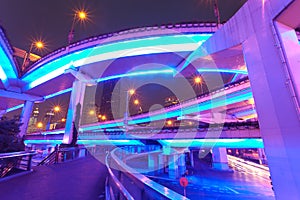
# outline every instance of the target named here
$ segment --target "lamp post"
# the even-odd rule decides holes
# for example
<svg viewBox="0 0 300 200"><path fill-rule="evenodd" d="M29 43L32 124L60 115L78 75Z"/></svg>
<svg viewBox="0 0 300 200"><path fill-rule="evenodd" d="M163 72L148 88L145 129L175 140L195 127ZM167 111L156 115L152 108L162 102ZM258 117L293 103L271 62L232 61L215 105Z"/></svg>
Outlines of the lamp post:
<svg viewBox="0 0 300 200"><path fill-rule="evenodd" d="M26 52L23 62L21 70L24 71L30 63L30 55L33 48L34 46L37 49L41 49L45 46L44 45L42 41L34 41L36 42L32 42L31 44L28 52Z"/></svg>
<svg viewBox="0 0 300 200"><path fill-rule="evenodd" d="M50 130L51 119L53 115L54 117L54 112L59 112L60 111L60 107L58 106L56 106L50 110L49 115L48 122L47 123L46 130Z"/></svg>
<svg viewBox="0 0 300 200"><path fill-rule="evenodd" d="M220 20L220 16L218 4L218 0L214 0L214 12L215 16L217 19L217 26L219 29Z"/></svg>
<svg viewBox="0 0 300 200"><path fill-rule="evenodd" d="M82 11L76 11L74 15L70 31L68 35L68 46L70 45L74 37L74 28L76 20L78 20L83 21L87 19L87 13L85 11L81 10Z"/></svg>
<svg viewBox="0 0 300 200"><path fill-rule="evenodd" d="M140 104L140 101L137 99L135 99L133 103L137 106L139 106L139 111L137 112L142 112L142 108Z"/></svg>
<svg viewBox="0 0 300 200"><path fill-rule="evenodd" d="M128 123L128 116L129 104L129 100L130 96L132 96L135 92L135 90L133 89L131 89L127 91L126 96L126 108L125 108L126 110L124 116L124 123L125 129L127 129Z"/></svg>

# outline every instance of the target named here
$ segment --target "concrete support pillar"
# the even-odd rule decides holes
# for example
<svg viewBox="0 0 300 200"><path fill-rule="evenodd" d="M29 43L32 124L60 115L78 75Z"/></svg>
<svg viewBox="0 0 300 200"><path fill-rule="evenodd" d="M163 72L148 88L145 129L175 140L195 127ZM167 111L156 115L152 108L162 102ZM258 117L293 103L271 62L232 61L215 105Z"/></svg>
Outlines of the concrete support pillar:
<svg viewBox="0 0 300 200"><path fill-rule="evenodd" d="M78 132L79 130L81 114L82 116L82 110L84 98L85 93L86 83L76 80L75 82L74 80L70 99L66 123L65 132L63 140L64 145L65 144L71 144L73 136L73 122Z"/></svg>
<svg viewBox="0 0 300 200"><path fill-rule="evenodd" d="M4 110L0 110L0 118L7 112Z"/></svg>
<svg viewBox="0 0 300 200"><path fill-rule="evenodd" d="M158 173L164 173L165 167L165 160L164 162L165 159L163 154L159 154L158 157Z"/></svg>
<svg viewBox="0 0 300 200"><path fill-rule="evenodd" d="M190 161L191 167L194 167L194 157L193 152L194 151L190 150Z"/></svg>
<svg viewBox="0 0 300 200"><path fill-rule="evenodd" d="M25 101L24 106L22 110L21 116L21 120L22 126L21 124L19 136L22 137L27 133L27 130L28 126L32 111L34 103L35 102L29 101Z"/></svg>
<svg viewBox="0 0 300 200"><path fill-rule="evenodd" d="M184 154L179 154L178 157L178 163L177 161L178 165L178 170L179 176L181 176L185 174L186 170L186 165L185 154L183 153Z"/></svg>
<svg viewBox="0 0 300 200"><path fill-rule="evenodd" d="M168 170L169 178L174 179L178 178L179 176L178 165L177 160L178 162L178 154L172 154L168 156Z"/></svg>
<svg viewBox="0 0 300 200"><path fill-rule="evenodd" d="M263 148L258 148L259 162L261 164L266 164L266 156Z"/></svg>
<svg viewBox="0 0 300 200"><path fill-rule="evenodd" d="M157 172L158 166L158 156L157 154L149 153L148 156L148 169L150 173L150 174L154 174L155 172L156 170Z"/></svg>
<svg viewBox="0 0 300 200"><path fill-rule="evenodd" d="M228 160L227 155L226 148L213 148L212 151L213 152L212 159L212 168L218 170L229 170L228 164Z"/></svg>
<svg viewBox="0 0 300 200"><path fill-rule="evenodd" d="M299 136L300 130L299 105L300 67L299 69L300 57L300 48L295 31L291 28L279 23L272 24L270 20L260 23L258 16L253 15L249 18L253 19L252 25L257 32L247 38L243 43L243 48L244 56L247 66L252 90L254 98L260 126L260 131L263 139L269 166L276 199L286 199L288 193L289 199L300 199L300 155Z"/></svg>

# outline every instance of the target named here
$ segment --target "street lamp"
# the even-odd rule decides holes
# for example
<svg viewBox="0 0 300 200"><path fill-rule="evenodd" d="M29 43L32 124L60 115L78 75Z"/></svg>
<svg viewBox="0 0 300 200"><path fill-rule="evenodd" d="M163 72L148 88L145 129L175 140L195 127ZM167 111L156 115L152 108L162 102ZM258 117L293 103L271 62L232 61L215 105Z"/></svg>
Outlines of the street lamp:
<svg viewBox="0 0 300 200"><path fill-rule="evenodd" d="M37 128L41 129L43 127L43 123L42 122L38 122L37 124Z"/></svg>
<svg viewBox="0 0 300 200"><path fill-rule="evenodd" d="M95 111L94 110L90 110L89 113L89 115L94 115L95 113Z"/></svg>
<svg viewBox="0 0 300 200"><path fill-rule="evenodd" d="M74 28L76 20L83 21L87 19L87 13L83 10L79 11L76 11L74 15L70 31L68 35L68 45L70 45L74 37Z"/></svg>
<svg viewBox="0 0 300 200"><path fill-rule="evenodd" d="M54 116L54 112L59 112L60 111L60 107L58 106L54 106L50 111L48 114L49 116L46 128L46 130L50 130L50 125L52 116Z"/></svg>
<svg viewBox="0 0 300 200"><path fill-rule="evenodd" d="M33 48L34 46L37 49L42 49L44 47L44 43L41 41L35 41L31 43L30 47L28 52L26 52L23 62L21 70L23 71L29 66L30 62L30 55Z"/></svg>
<svg viewBox="0 0 300 200"><path fill-rule="evenodd" d="M168 120L167 123L168 126L172 126L173 123L172 120Z"/></svg>
<svg viewBox="0 0 300 200"><path fill-rule="evenodd" d="M127 91L126 96L126 106L125 104L126 108L125 108L126 110L124 116L124 122L125 128L127 128L128 122L128 115L129 101L130 96L132 96L135 92L135 90L133 89L131 89Z"/></svg>
<svg viewBox="0 0 300 200"><path fill-rule="evenodd" d="M194 82L197 86L198 85L200 84L201 88L201 93L203 93L203 85L202 87L203 81L201 76L197 76L195 77L194 78Z"/></svg>
<svg viewBox="0 0 300 200"><path fill-rule="evenodd" d="M135 99L134 102L135 105L139 105L139 103L140 103L138 99Z"/></svg>
<svg viewBox="0 0 300 200"><path fill-rule="evenodd" d="M194 78L194 82L197 84L201 84L202 82L202 80L200 76L198 76Z"/></svg>

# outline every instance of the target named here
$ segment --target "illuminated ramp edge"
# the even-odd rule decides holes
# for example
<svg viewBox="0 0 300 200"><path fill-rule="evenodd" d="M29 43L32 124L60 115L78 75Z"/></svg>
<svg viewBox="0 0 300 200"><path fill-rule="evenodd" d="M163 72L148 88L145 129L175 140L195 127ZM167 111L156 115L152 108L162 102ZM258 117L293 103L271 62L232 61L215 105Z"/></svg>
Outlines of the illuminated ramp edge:
<svg viewBox="0 0 300 200"><path fill-rule="evenodd" d="M9 82L8 84L9 79L17 79L17 72L15 64L13 60L13 52L7 39L1 27L0 28L0 78L5 87L8 87Z"/></svg>
<svg viewBox="0 0 300 200"><path fill-rule="evenodd" d="M105 44L89 46L74 52L69 53L68 51L63 54L59 57L49 61L49 62L38 65L32 70L27 73L22 77L22 80L28 84L22 89L28 90L57 77L63 74L68 69L72 67L78 68L82 66L98 62L114 59L132 56L137 56L161 53L184 52L190 52L196 49L212 35L210 34L201 33L181 34L180 33L174 34L172 35L150 36L146 38L133 39Z"/></svg>
<svg viewBox="0 0 300 200"><path fill-rule="evenodd" d="M172 107L155 111L150 114L148 113L128 118L128 124L132 125L169 118L181 116L192 113L206 111L213 108L218 107L224 106L232 104L251 99L253 97L251 89L249 79L236 86L228 86L228 88L225 88L219 91L221 92L215 91L208 95L199 97L188 101L183 103L179 105L175 105ZM87 125L81 126L79 130L80 132L97 130L102 129L117 127L122 127L125 125L123 119L117 119L119 120L110 121L103 123L98 123ZM226 94L226 98L221 97ZM213 101L210 99L215 98Z"/></svg>

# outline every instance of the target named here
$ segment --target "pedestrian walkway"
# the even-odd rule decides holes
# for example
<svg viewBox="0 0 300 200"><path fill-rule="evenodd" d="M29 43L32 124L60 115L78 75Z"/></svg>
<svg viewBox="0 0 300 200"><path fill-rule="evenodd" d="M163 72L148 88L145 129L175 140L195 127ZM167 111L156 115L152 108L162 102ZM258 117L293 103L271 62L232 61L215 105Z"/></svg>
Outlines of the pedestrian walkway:
<svg viewBox="0 0 300 200"><path fill-rule="evenodd" d="M99 195L103 195L105 190L105 181L107 174L107 168L100 162L91 156L68 162L46 166L34 167L34 171L32 173L11 179L6 181L0 182L0 199L7 200L70 200L68 199L77 200L94 200L98 199Z"/></svg>

